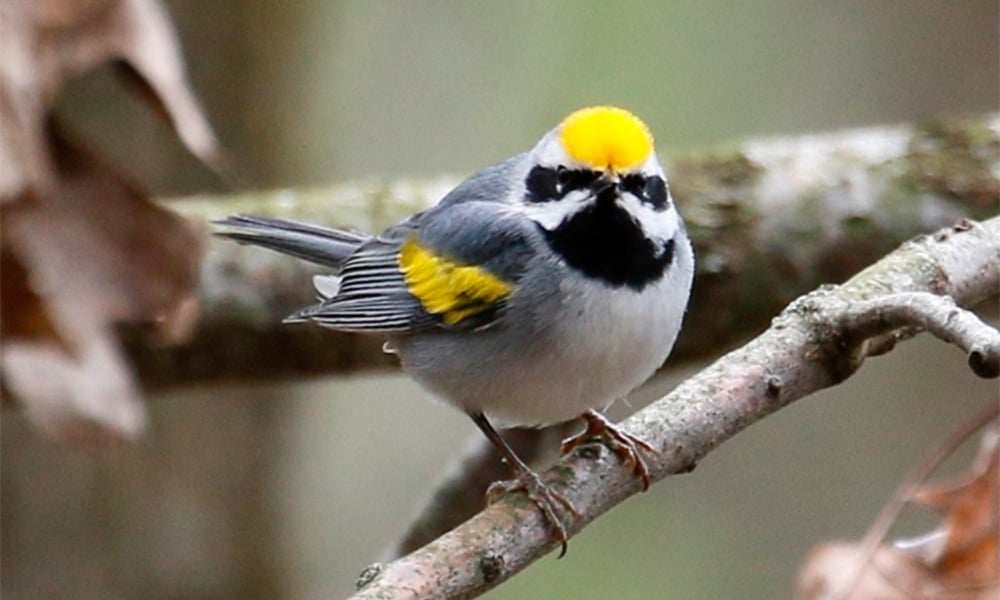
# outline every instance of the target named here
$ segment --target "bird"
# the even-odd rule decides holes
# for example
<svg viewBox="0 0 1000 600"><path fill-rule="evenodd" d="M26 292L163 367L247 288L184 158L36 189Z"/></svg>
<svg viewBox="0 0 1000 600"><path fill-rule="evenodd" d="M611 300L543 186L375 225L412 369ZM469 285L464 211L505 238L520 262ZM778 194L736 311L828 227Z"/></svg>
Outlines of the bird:
<svg viewBox="0 0 1000 600"><path fill-rule="evenodd" d="M313 278L319 301L287 317L286 322L309 322L337 330L382 336L385 351L396 355L404 371L429 391L467 414L509 465L515 479L491 486L488 497L523 491L541 511L565 555L568 535L561 511L579 519L578 509L518 457L495 427L542 426L582 418L587 430L563 443L563 453L597 437L619 455L647 489L650 474L643 453L657 454L655 447L615 426L600 412L642 384L666 361L681 328L693 281L694 252L683 220L677 209L647 125L627 109L603 105L574 110L530 149L469 176L434 205L375 235L274 218L239 214L216 222L219 236L291 255L330 269L330 273Z"/></svg>

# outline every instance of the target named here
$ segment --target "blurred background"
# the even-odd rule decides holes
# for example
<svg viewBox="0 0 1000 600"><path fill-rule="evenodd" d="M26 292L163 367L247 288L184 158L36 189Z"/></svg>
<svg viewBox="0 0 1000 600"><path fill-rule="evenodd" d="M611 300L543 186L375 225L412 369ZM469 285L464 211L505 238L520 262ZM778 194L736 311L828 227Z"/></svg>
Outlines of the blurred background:
<svg viewBox="0 0 1000 600"><path fill-rule="evenodd" d="M357 179L466 174L525 149L575 107L599 103L621 104L639 114L652 128L661 152L674 155L759 138L1000 109L1000 10L995 0L876 2L523 2L221 1L166 1L179 33L193 86L249 187L315 186ZM16 411L2 413L2 593L9 598L303 598L348 596L358 575L403 530L452 456L477 433L465 417L435 402L402 375L388 373L266 385L175 390L151 394L152 429L140 443L103 458L54 446L30 431ZM996 383L972 379L958 350L922 338L868 363L857 377L768 418L715 451L692 474L669 479L602 518L573 540L566 559L544 559L488 598L792 598L797 569L812 546L827 540L860 538L905 473L958 423L997 396ZM109 71L97 70L71 83L56 109L67 127L158 197L227 191L223 183L183 149L168 126L122 90ZM697 365L685 365L642 390L634 404L657 397Z"/></svg>

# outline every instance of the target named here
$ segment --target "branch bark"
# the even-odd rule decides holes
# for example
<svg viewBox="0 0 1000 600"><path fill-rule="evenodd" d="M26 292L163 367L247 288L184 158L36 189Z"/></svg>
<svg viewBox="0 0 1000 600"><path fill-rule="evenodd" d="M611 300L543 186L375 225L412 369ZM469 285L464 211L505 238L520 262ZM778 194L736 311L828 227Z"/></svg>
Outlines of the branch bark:
<svg viewBox="0 0 1000 600"><path fill-rule="evenodd" d="M1000 334L980 320L975 314L958 308L951 299L925 292L908 292L872 299L847 308L841 317L841 326L848 332L854 331L871 341L877 332L884 331L889 337L889 345L904 337L920 331L927 331L942 340L957 346L967 353L969 366L978 376L985 378L996 378L1000 373ZM884 348L880 343L868 349L868 355L878 354Z"/></svg>
<svg viewBox="0 0 1000 600"><path fill-rule="evenodd" d="M486 492L490 485L510 476L509 469L502 456L490 442L476 432L466 447L453 462L452 467L446 470L419 514L393 546L384 553L383 559L392 560L423 546L468 519L481 510ZM569 421L543 428L533 429L508 429L503 432L504 438L518 456L528 464L537 463L547 451L560 446L560 442L579 430L579 424L575 421Z"/></svg>
<svg viewBox="0 0 1000 600"><path fill-rule="evenodd" d="M1000 216L983 223L968 222L909 242L840 286L825 286L792 302L763 334L722 358L622 424L625 430L648 441L662 453L649 464L654 482L674 473L690 471L707 453L749 425L796 400L847 379L873 350L886 350L865 343L900 324L912 327L914 319L892 324L866 315L845 319L859 303L867 303L875 313L884 308L876 301L899 294L924 293L950 297L958 306L971 307L1000 293ZM471 598L501 583L556 546L540 514L523 496L510 494L459 527L409 555L386 565L375 565L364 572L356 598ZM618 503L639 491L639 483L613 453L598 445L585 445L548 470L544 477L579 509L583 517L570 528L571 535ZM976 337L976 343L996 349L999 334L992 330Z"/></svg>
<svg viewBox="0 0 1000 600"><path fill-rule="evenodd" d="M698 269L690 310L672 361L702 355L746 338L796 296L825 282L840 282L914 235L946 226L963 217L989 218L1000 203L1000 115L964 119L942 120L910 126L867 128L831 134L748 142L727 151L666 161L673 190L696 246ZM146 386L226 379L245 381L396 366L373 339L281 324L281 318L313 300L311 277L317 272L303 262L235 244L212 242L202 270L202 322L193 341L169 350L138 336L130 344L133 360ZM371 182L314 190L290 190L219 197L196 197L169 201L169 205L208 231L207 221L237 212L277 216L374 232L436 202L458 179L441 179L387 184Z"/></svg>

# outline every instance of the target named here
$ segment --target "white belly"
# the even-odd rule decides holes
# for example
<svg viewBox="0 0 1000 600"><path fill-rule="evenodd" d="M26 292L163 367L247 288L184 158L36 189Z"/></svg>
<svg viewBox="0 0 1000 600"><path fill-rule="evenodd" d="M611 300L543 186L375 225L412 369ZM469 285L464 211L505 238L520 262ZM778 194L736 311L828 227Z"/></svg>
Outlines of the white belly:
<svg viewBox="0 0 1000 600"><path fill-rule="evenodd" d="M560 301L544 328L532 330L520 323L494 330L442 336L420 336L398 340L397 349L405 369L416 379L445 400L469 412L483 412L503 425L543 425L572 419L591 408L602 408L626 395L649 378L666 359L679 332L690 289L692 274L690 248L678 251L679 262L661 280L639 292L626 287L612 289L574 275L562 278L560 285Z"/></svg>
<svg viewBox="0 0 1000 600"><path fill-rule="evenodd" d="M647 380L667 359L679 331L687 301L687 287L665 279L655 287L647 288L641 295L626 287L613 290L585 287L574 281L566 281L567 300L555 332L555 339L563 340L552 348L553 356L531 356L508 375L514 380L505 397L492 399L491 405L482 407L486 413L512 424L539 425L572 419L590 408L602 408L626 395Z"/></svg>

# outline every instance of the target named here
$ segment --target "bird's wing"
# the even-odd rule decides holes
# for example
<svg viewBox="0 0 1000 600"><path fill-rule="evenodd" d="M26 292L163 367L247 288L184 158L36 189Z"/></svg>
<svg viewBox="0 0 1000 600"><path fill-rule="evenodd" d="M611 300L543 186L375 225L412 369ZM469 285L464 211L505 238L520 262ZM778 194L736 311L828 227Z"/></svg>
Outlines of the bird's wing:
<svg viewBox="0 0 1000 600"><path fill-rule="evenodd" d="M360 247L343 265L333 296L290 317L292 321L311 320L339 330L396 333L410 333L435 328L452 329L483 328L495 323L501 316L506 302L516 290L517 283L533 251L526 236L528 224L520 215L509 214L505 206L489 202L471 202L435 208L395 227Z"/></svg>

